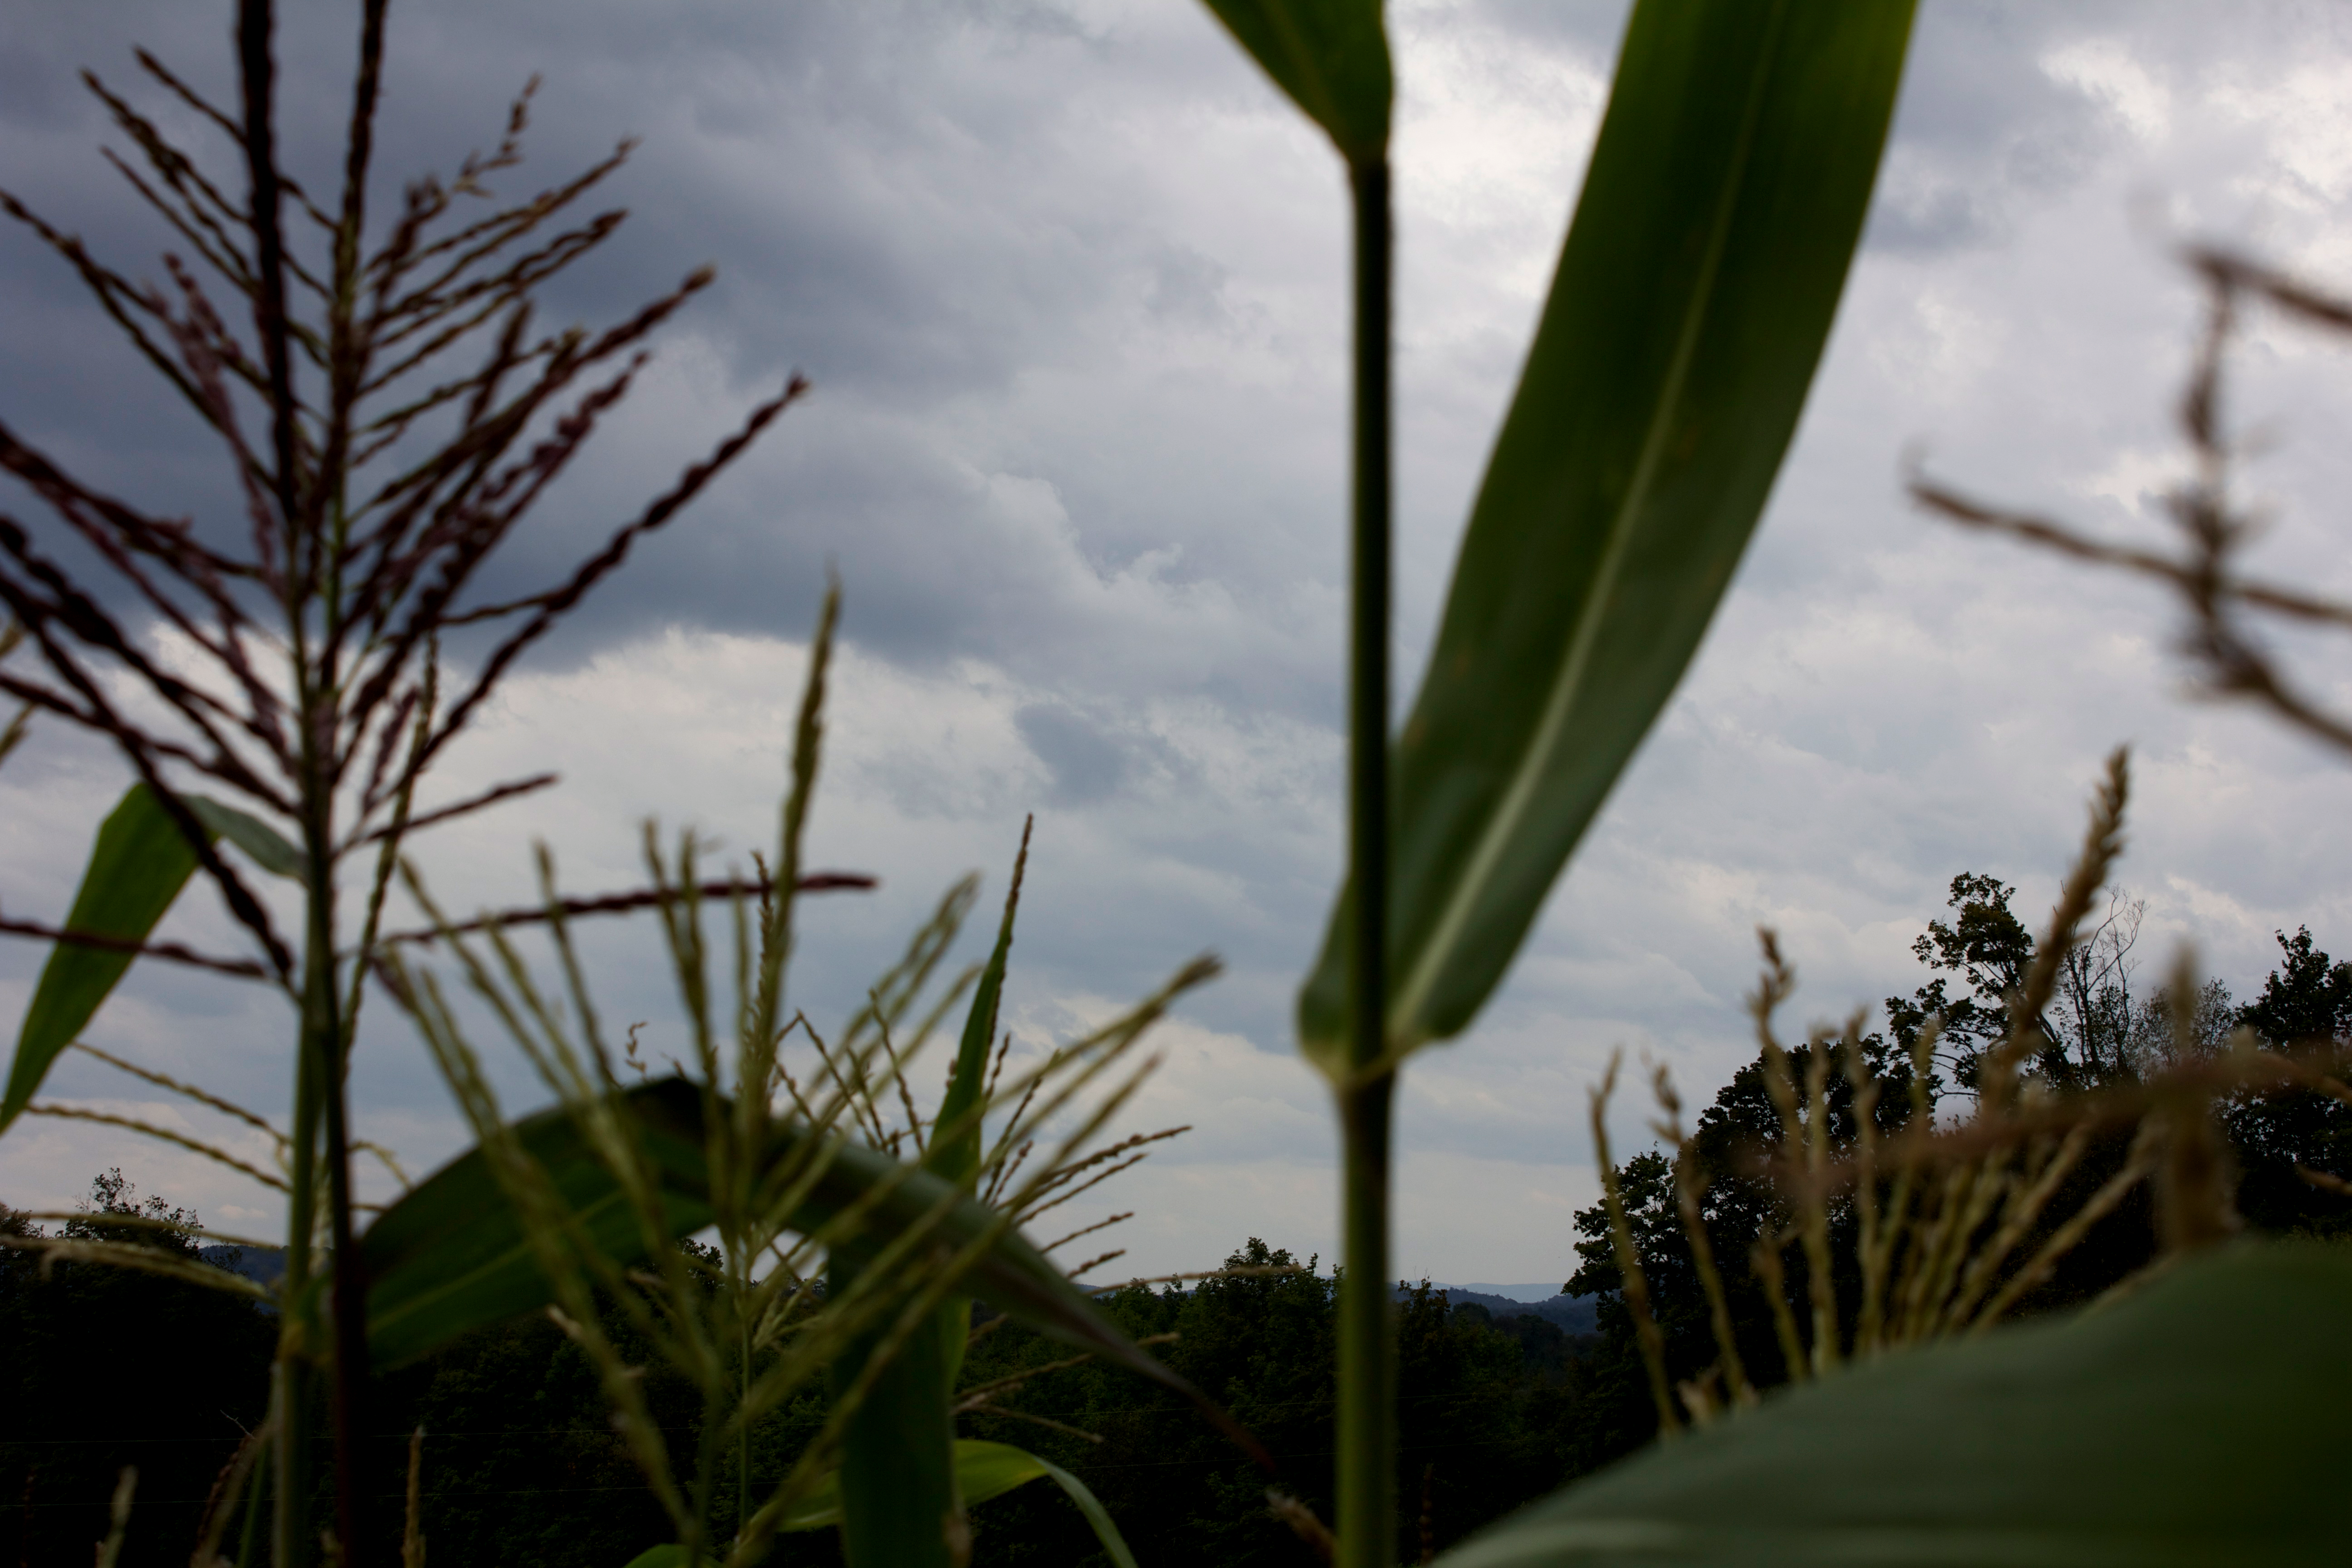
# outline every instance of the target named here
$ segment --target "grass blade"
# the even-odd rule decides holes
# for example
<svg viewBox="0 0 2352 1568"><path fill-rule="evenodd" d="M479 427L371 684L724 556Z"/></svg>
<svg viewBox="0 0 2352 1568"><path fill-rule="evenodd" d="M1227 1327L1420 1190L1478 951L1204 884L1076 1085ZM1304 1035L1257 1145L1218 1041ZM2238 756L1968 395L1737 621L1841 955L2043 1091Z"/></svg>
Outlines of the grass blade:
<svg viewBox="0 0 2352 1568"><path fill-rule="evenodd" d="M1742 554L1798 420L1861 229L1906 47L1912 10L1906 0L1643 0L1630 19L1612 99L1538 332L1475 502L1425 680L1392 756L1388 935L1389 1060L1465 1028L1501 978L1571 851L1681 678ZM1328 1072L1349 1071L1350 900L1344 890L1299 1005L1302 1042Z"/></svg>

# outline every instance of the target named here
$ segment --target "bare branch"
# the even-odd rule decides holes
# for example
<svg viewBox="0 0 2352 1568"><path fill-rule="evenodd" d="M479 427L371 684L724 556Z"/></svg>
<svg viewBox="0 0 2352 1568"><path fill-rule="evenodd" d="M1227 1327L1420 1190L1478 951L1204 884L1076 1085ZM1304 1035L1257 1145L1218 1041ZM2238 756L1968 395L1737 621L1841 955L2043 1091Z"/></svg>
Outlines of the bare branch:
<svg viewBox="0 0 2352 1568"><path fill-rule="evenodd" d="M443 927L421 928L380 936L378 945L434 942L444 935L461 935L482 930L541 923L557 918L616 913L657 907L686 899L688 890L651 889L593 898L561 900L552 915L545 905L519 908ZM878 886L878 879L864 874L818 871L797 879L796 890L801 893L871 889ZM761 897L772 890L774 883L765 880L730 879L703 883L691 891L698 898Z"/></svg>
<svg viewBox="0 0 2352 1568"><path fill-rule="evenodd" d="M433 826L549 787L559 782L559 774L547 773L498 785L469 799L410 818L398 831L408 832ZM382 840L394 831L391 826L375 828L346 842L338 852Z"/></svg>
<svg viewBox="0 0 2352 1568"><path fill-rule="evenodd" d="M244 979L265 980L271 978L270 972L253 961L217 958L197 952L173 942L152 943L0 916L0 935L22 937L98 950L125 952L196 967Z"/></svg>

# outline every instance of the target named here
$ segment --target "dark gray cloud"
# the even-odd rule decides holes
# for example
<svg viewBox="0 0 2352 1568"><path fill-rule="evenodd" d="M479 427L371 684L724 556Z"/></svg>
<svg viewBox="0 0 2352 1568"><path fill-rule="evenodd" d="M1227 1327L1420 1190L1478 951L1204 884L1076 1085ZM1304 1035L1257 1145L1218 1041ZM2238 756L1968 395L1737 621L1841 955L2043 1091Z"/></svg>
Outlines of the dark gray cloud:
<svg viewBox="0 0 2352 1568"><path fill-rule="evenodd" d="M1345 233L1333 161L1201 14L1149 5L395 5L379 211L407 171L446 166L494 136L509 95L543 72L523 190L643 137L606 198L633 214L608 249L549 291L552 319L609 321L707 259L721 282L667 334L635 397L484 586L499 595L548 582L797 367L816 392L534 659L442 782L448 795L552 762L565 790L441 841L428 868L462 908L528 896L522 839L546 836L583 889L631 880L637 819L699 826L738 857L768 840L806 627L829 569L845 583L847 634L812 848L886 885L811 910L798 999L824 1016L846 1010L953 875L986 867L992 900L1027 812L1039 814L1008 1014L1029 1041L1099 1016L1206 947L1230 970L1184 1016L1152 1114L1203 1129L1173 1154L1139 1260L1184 1267L1231 1245L1235 1213L1278 1215L1310 1250L1329 1221L1320 1092L1286 1050L1292 984L1319 938L1338 867ZM1919 439L1938 473L2118 532L2154 528L2193 301L2164 252L2169 233L2221 232L2334 279L2352 279L2352 24L2309 8L1930 4L1926 5L1875 211L1811 405L1760 534L1685 689L1631 769L1507 985L1468 1040L1431 1053L1408 1080L1405 1264L1466 1278L1541 1278L1559 1259L1582 1175L1581 1090L1612 1043L1652 1049L1704 1094L1741 1058L1755 925L1776 925L1804 976L1799 1026L1916 984L1907 944L1958 869L2000 874L2037 910L2055 888L2098 757L2121 739L2138 745L2142 805L2125 876L2151 899L2153 946L2187 935L2238 984L2259 978L2277 924L2352 945L2336 766L2240 712L2178 704L2164 610L2139 589L1939 532L1902 502L1898 457ZM1509 395L1597 119L1623 5L1400 4L1400 658L1408 692L1492 429ZM216 459L37 247L0 233L0 415L124 495L234 521ZM85 59L125 83L128 41L151 40L210 91L228 84L223 18L153 4L12 11L0 57L0 181L142 276L163 240L91 154L104 121L68 80ZM2241 406L2283 434L2255 479L2281 506L2266 546L2285 575L2346 586L2324 500L2352 485L2344 364L2268 326L2249 348ZM0 898L14 913L61 910L97 812L120 782L100 753L47 735L0 775ZM163 975L138 980L107 1037L265 1094L283 1067L267 1011ZM316 6L288 16L289 143L325 177L351 50L347 16ZM456 1136L411 1041L383 1016L362 1055L367 1115L424 1157ZM611 1014L672 1027L667 973L642 931L592 938ZM83 1149L11 1136L0 1179L79 1187ZM27 992L37 952L0 949L0 1026ZM1464 1228L1430 1205L1451 1193L1493 1222ZM222 939L217 911L194 908L181 935ZM79 1068L66 1093L113 1092Z"/></svg>
<svg viewBox="0 0 2352 1568"><path fill-rule="evenodd" d="M1129 771L1125 749L1073 711L1042 704L1033 704L1020 709L1014 719L1023 739L1051 772L1054 784L1054 804L1081 806L1099 801L1116 792Z"/></svg>

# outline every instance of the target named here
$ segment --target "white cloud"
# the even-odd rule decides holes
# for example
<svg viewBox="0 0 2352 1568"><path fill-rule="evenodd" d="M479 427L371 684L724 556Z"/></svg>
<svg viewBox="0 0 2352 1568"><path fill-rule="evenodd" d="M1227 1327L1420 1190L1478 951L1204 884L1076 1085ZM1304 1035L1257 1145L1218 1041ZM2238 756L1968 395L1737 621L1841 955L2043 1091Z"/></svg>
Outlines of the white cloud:
<svg viewBox="0 0 2352 1568"><path fill-rule="evenodd" d="M2080 40L2050 51L2039 61L2042 69L2055 80L2073 86L2094 99L2143 143L2160 142L2173 123L2172 91L2133 52L2127 40L2113 37Z"/></svg>
<svg viewBox="0 0 2352 1568"><path fill-rule="evenodd" d="M709 256L723 274L507 572L519 586L546 581L797 364L819 385L697 512L648 543L572 635L525 667L431 789L434 801L552 765L563 788L443 834L425 865L457 908L528 899L527 838L546 837L579 890L633 882L641 818L705 832L738 858L769 842L810 622L830 563L847 599L813 857L884 877L880 893L811 902L796 998L837 1017L954 876L984 868L991 908L1025 812L1040 814L1008 1015L1037 1041L1148 989L1204 947L1230 965L1159 1037L1167 1061L1128 1121L1199 1128L1102 1196L1138 1212L1123 1268L1201 1268L1252 1235L1328 1259L1337 1206L1324 1091L1287 1046L1292 985L1318 941L1339 862L1346 240L1337 166L1204 16L1187 6L771 8L670 16L583 5L558 34L502 10L420 3L397 8L386 168L451 159L533 69L545 71L531 174L569 170L629 130L649 139L614 195L638 211L614 250L551 302L553 315L604 320ZM1489 1014L1407 1074L1398 1267L1443 1278L1566 1278L1570 1211L1591 1201L1582 1096L1615 1043L1655 1053L1699 1102L1745 1058L1756 924L1775 925L1803 977L1792 1027L1917 984L1907 945L1962 868L2012 879L2033 912L2052 896L2101 756L2131 740L2139 777L2126 881L2151 899L2151 933L2189 938L2242 990L2269 967L2274 927L2352 944L2339 764L2242 711L2179 702L2168 608L2147 589L1948 531L1907 509L1896 464L1920 440L1938 476L2114 533L2154 538L2196 300L2164 252L2175 232L2234 237L2352 287L2347 28L2298 9L2020 6L1927 9L1869 241L1772 510L1691 678L1624 780ZM1601 105L1614 15L1425 2L1392 8L1400 44L1400 648L1409 675L1433 623L1465 504L1512 384ZM207 468L41 254L0 236L1 415L125 494L212 505ZM116 255L151 250L86 150L100 124L55 83L152 35L207 83L227 79L216 29L169 6L44 11L0 72L0 179ZM2279 503L2265 568L2295 582L2352 588L2327 500L2352 488L2352 385L2333 349L2265 320L2249 339L2234 405L2281 435L2251 482ZM283 1097L285 1020L275 999L144 968L92 1035L265 1106ZM58 917L120 773L51 724L0 773L0 900L11 915ZM216 1216L269 1208L205 1163L46 1123L0 1140L0 1182L11 1202L68 1200L104 1163ZM362 1119L421 1165L453 1149L457 1127L405 1028L378 1008L361 1052ZM612 926L589 937L612 1016L670 1018L669 981L649 928ZM288 16L290 82L337 80L349 42L326 12ZM20 1016L39 955L0 948L0 1030ZM234 940L203 900L173 917L186 941ZM57 1092L95 1104L123 1087L75 1065ZM332 123L330 97L301 89L297 123ZM1613 1123L1623 1150L1647 1112L1627 1095Z"/></svg>

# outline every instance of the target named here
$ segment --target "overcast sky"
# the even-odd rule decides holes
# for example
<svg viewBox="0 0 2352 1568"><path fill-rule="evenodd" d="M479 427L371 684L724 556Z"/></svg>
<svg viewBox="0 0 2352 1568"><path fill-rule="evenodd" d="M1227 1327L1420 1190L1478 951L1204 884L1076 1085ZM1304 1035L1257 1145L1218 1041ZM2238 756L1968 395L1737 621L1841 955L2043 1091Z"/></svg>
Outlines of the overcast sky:
<svg viewBox="0 0 2352 1568"><path fill-rule="evenodd" d="M844 583L845 644L811 850L816 864L878 872L882 891L811 903L797 998L837 1020L950 881L979 868L992 909L1026 812L1038 821L1006 1017L1026 1049L1103 1016L1205 949L1229 970L1157 1037L1167 1061L1128 1123L1196 1127L1105 1195L1138 1271L1209 1267L1249 1236L1330 1258L1337 1210L1328 1108L1287 1023L1339 866L1345 223L1336 160L1194 5L1150 3L467 5L395 5L377 195L494 141L511 93L543 75L520 194L641 137L609 199L633 215L612 244L549 292L550 317L608 322L709 259L721 281L672 329L626 410L499 567L493 587L528 589L574 559L797 368L816 391L524 670L431 788L436 800L551 765L562 789L432 841L424 862L459 907L529 898L529 837L547 838L578 891L631 882L641 820L698 827L738 857L768 842L805 645L829 563ZM1614 1044L1663 1059L1701 1104L1746 1058L1756 926L1776 926L1801 978L1796 1027L1920 984L1909 946L1962 869L2013 881L2029 919L2048 908L2103 754L2129 741L2138 784L2124 880L2147 901L2150 979L2185 939L2242 995L2270 967L2276 927L2352 949L2344 767L2251 712L2183 702L2168 608L2149 592L1943 529L1901 499L1905 451L1978 491L2147 537L2179 462L2169 420L2195 319L2169 241L2221 237L2352 289L2352 19L2327 6L1971 5L1926 0L1869 229L1802 426L1759 532L1690 676L1573 863L1507 985L1469 1035L1413 1062L1402 1108L1399 1272L1459 1281L1565 1279L1573 1210L1593 1199L1584 1096ZM1417 674L1466 506L1538 310L1603 101L1623 6L1496 0L1392 6L1399 90L1399 668ZM109 130L73 73L86 64L161 110L129 55L142 42L225 99L232 86L225 13L152 2L0 11L0 184L138 277L159 276L163 237L96 155ZM0 420L100 484L167 512L219 506L220 464L50 254L15 226L0 236ZM2352 592L2329 503L2352 489L2352 372L2336 347L2262 321L2246 342L2241 408L2274 443L2252 477L2276 513L2262 555L2282 575ZM290 1025L280 1003L231 983L140 970L87 1037L278 1111ZM0 771L0 909L60 919L98 820L126 781L110 755L51 724ZM0 1200L62 1207L108 1163L230 1230L272 1227L271 1206L217 1166L74 1122L26 1121L0 1141ZM427 1168L457 1147L457 1120L406 1025L377 1005L356 1069L362 1129ZM289 155L329 184L352 41L343 7L302 5L283 38ZM607 1016L667 1027L675 1005L649 925L594 937ZM51 1080L61 1100L221 1131L80 1060ZM0 1027L13 1039L41 952L0 948ZM203 893L173 929L225 941ZM1617 1119L1620 1156L1643 1136L1632 1104ZM0 507L46 531L21 492Z"/></svg>

